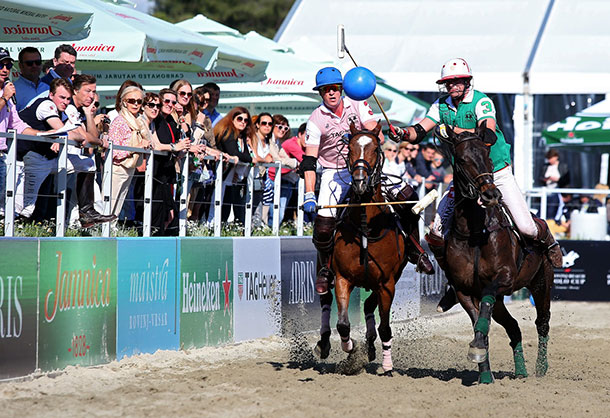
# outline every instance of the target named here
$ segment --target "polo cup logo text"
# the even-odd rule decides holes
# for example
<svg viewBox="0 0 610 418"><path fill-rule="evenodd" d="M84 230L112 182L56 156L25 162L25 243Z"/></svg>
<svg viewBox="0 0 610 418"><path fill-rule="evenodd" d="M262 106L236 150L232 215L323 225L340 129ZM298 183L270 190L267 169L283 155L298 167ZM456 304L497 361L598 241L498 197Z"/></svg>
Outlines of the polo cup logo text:
<svg viewBox="0 0 610 418"><path fill-rule="evenodd" d="M315 295L315 263L311 260L306 261L295 261L292 263L291 272L290 287L288 301L289 304L307 303L313 303Z"/></svg>
<svg viewBox="0 0 610 418"><path fill-rule="evenodd" d="M5 35L49 35L58 37L62 35L61 31L51 26L44 26L40 27L36 26L22 26L18 24L14 26L4 26L3 31Z"/></svg>
<svg viewBox="0 0 610 418"><path fill-rule="evenodd" d="M0 276L0 338L20 338L23 324L23 313L21 303L19 298L23 293L23 280L22 276Z"/></svg>
<svg viewBox="0 0 610 418"><path fill-rule="evenodd" d="M93 255L91 269L84 270L76 269L71 271L65 270L62 271L62 251L56 251L57 262L56 281L54 289L48 289L44 301L44 314L47 322L52 322L58 310L60 312L71 309L86 309L109 306L110 302L110 291L112 276L111 269L101 270L96 270L97 263L95 254Z"/></svg>

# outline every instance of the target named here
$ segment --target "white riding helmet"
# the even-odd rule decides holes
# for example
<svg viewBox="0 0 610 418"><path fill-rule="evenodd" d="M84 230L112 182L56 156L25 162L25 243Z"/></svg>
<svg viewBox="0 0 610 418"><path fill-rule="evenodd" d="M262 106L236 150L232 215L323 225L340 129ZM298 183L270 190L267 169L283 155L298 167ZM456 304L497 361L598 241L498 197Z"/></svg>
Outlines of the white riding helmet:
<svg viewBox="0 0 610 418"><path fill-rule="evenodd" d="M442 84L449 80L454 79L461 78L465 78L472 79L472 74L471 69L465 60L461 58L453 58L445 63L442 67L441 72L441 78L435 82L438 84Z"/></svg>

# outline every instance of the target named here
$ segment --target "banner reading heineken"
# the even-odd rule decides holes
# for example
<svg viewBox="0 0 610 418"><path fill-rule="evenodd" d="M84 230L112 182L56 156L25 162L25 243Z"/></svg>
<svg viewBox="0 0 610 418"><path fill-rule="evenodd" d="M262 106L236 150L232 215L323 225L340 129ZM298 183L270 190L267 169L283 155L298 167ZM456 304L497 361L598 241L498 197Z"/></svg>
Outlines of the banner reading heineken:
<svg viewBox="0 0 610 418"><path fill-rule="evenodd" d="M188 238L180 240L180 250L181 260L179 281L180 319L180 343L184 348L199 347L231 342L233 338L233 296L231 291L233 276L233 243L231 238Z"/></svg>
<svg viewBox="0 0 610 418"><path fill-rule="evenodd" d="M44 371L63 368L68 365L92 365L109 362L116 358L116 304L117 292L116 269L117 262L116 251L116 239L78 239L72 238L68 240L40 239L39 348L39 367Z"/></svg>
<svg viewBox="0 0 610 418"><path fill-rule="evenodd" d="M177 269L177 240L173 238L119 238L117 243L118 267L117 326L117 358L142 353L152 353L159 349L179 349L179 299Z"/></svg>
<svg viewBox="0 0 610 418"><path fill-rule="evenodd" d="M26 239L10 238L0 240L0 379L23 376L35 371L36 367L37 302L38 272L37 268L38 254L38 239Z"/></svg>

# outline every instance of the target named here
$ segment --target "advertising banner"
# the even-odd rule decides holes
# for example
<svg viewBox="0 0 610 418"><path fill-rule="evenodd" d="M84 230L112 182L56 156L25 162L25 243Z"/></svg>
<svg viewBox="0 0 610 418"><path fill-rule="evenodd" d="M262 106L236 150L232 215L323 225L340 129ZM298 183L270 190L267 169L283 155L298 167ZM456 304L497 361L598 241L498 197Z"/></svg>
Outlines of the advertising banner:
<svg viewBox="0 0 610 418"><path fill-rule="evenodd" d="M0 379L23 376L35 371L36 367L38 279L38 239L21 239L11 238L0 240L0 294Z"/></svg>
<svg viewBox="0 0 610 418"><path fill-rule="evenodd" d="M320 326L320 300L315 291L316 269L316 263L317 253L310 237L281 237L281 269L282 291L281 301L282 311L282 334L287 335L302 331L318 330ZM348 309L350 324L354 326L360 324L360 291L356 288L351 295ZM336 303L333 298L331 314L331 329L335 329L337 318L337 313Z"/></svg>
<svg viewBox="0 0 610 418"><path fill-rule="evenodd" d="M233 243L233 272L234 341L240 341L280 334L281 315L280 306L281 295L280 270L280 239L275 237L267 237L263 238L234 238Z"/></svg>
<svg viewBox="0 0 610 418"><path fill-rule="evenodd" d="M555 270L553 292L552 290L553 299L579 301L610 301L610 257L610 242L604 241L577 241L568 240L560 242L564 255L563 260L563 268Z"/></svg>
<svg viewBox="0 0 610 418"><path fill-rule="evenodd" d="M79 239L40 239L39 330L39 367L44 371L64 368L68 365L94 365L109 362L116 358L116 324L117 274L116 239Z"/></svg>
<svg viewBox="0 0 610 418"><path fill-rule="evenodd" d="M177 267L177 238L155 238L151 239L139 238L118 238L117 243L118 294L117 299L117 359L140 353L152 353L159 349L179 349L179 316L178 312L179 302Z"/></svg>
<svg viewBox="0 0 610 418"><path fill-rule="evenodd" d="M233 243L231 238L189 238L180 240L180 252L181 260L179 280L180 320L180 344L185 348L211 346L233 341L233 298L232 294L233 268Z"/></svg>

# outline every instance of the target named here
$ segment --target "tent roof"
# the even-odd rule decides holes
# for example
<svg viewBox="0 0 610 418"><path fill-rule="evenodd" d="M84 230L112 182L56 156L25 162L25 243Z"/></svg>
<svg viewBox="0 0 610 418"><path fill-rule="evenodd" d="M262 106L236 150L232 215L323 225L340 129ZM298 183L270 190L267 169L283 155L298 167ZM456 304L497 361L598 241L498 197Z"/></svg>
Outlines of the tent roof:
<svg viewBox="0 0 610 418"><path fill-rule="evenodd" d="M442 63L454 57L464 57L473 69L475 86L486 92L509 93L522 93L524 89L523 74L529 68L530 92L538 94L548 94L572 92L595 93L610 91L610 56L593 52L604 51L610 44L610 26L604 23L610 16L610 2L602 0L585 0L577 2L566 0L467 0L463 1L441 0L384 0L372 3L364 0L340 0L331 2L319 0L298 0L274 39L297 49L300 43L313 43L330 55L336 56L336 28L339 23L345 24L346 44L358 64L368 67L390 84L404 91L434 91ZM311 31L311 23L316 21L316 31Z"/></svg>

